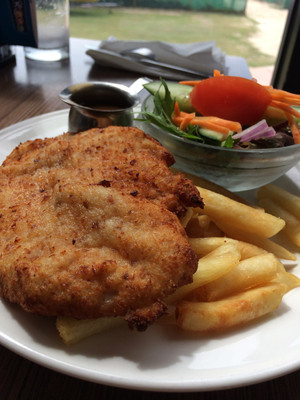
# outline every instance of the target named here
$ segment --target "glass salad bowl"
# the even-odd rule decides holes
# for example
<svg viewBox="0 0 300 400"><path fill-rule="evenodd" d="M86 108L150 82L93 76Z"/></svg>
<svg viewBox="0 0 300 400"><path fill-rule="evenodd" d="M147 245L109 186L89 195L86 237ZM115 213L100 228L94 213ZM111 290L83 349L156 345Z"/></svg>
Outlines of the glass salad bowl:
<svg viewBox="0 0 300 400"><path fill-rule="evenodd" d="M141 121L139 127L156 139L173 154L176 162L174 166L178 170L202 177L228 189L235 192L248 190L257 188L273 181L280 177L297 164L300 159L300 144L297 144L285 147L256 149L250 149L252 150L227 148L204 144L180 137L166 131L151 123ZM144 101L142 105L142 111L153 109L153 98L150 94Z"/></svg>

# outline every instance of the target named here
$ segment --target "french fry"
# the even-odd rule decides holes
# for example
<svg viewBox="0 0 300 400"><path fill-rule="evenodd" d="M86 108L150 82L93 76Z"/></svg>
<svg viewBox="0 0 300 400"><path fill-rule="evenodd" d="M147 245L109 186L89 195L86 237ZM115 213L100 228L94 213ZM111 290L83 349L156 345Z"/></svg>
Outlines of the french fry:
<svg viewBox="0 0 300 400"><path fill-rule="evenodd" d="M285 220L286 224L282 231L282 235L283 233L294 245L300 246L300 218L295 217L292 213L288 211L284 208L278 203L276 198L276 202L270 198L262 198L258 201L260 205L269 212Z"/></svg>
<svg viewBox="0 0 300 400"><path fill-rule="evenodd" d="M196 288L200 286L208 283L216 279L225 274L238 265L240 258L240 252L236 243L226 243L200 259L198 263L198 268L193 277L193 282L181 287L173 294L166 299L166 303L174 304L179 300L186 296Z"/></svg>
<svg viewBox="0 0 300 400"><path fill-rule="evenodd" d="M243 325L250 321L258 318L271 312L277 308L280 304L283 296L287 290L286 285L277 283L273 283L246 291L222 300L211 302L193 302L184 300L179 303L176 308L176 321L178 326L183 330L197 332L221 332L232 327Z"/></svg>
<svg viewBox="0 0 300 400"><path fill-rule="evenodd" d="M205 232L206 233L211 223L211 219L206 215L194 215L190 220L186 227L186 231L188 236L191 237L202 237L206 236Z"/></svg>
<svg viewBox="0 0 300 400"><path fill-rule="evenodd" d="M205 206L203 210L199 208L199 213L208 215L219 227L228 226L232 228L236 228L242 231L256 235L260 237L269 238L275 235L284 228L285 222L281 219L265 212L264 210L255 208L235 201L222 195L203 188L198 188L204 202Z"/></svg>
<svg viewBox="0 0 300 400"><path fill-rule="evenodd" d="M278 259L271 253L265 253L240 261L238 266L223 276L195 290L192 294L193 301L215 301L235 294L257 286L263 285L269 282L277 276L278 268Z"/></svg>
<svg viewBox="0 0 300 400"><path fill-rule="evenodd" d="M272 282L280 283L286 285L287 291L289 291L296 288L300 286L300 279L295 275L288 272L280 272L282 273L278 273L274 279L273 278Z"/></svg>
<svg viewBox="0 0 300 400"><path fill-rule="evenodd" d="M56 322L56 327L58 331L61 338L66 345L72 345L77 343L91 336L111 329L118 326L122 325L124 323L124 319L120 317L106 317L95 319L90 319L78 320L73 318L67 317L57 317Z"/></svg>
<svg viewBox="0 0 300 400"><path fill-rule="evenodd" d="M283 264L278 259L277 262L277 272L276 276L272 279L272 282L278 283L286 285L287 291L288 291L300 286L300 280L297 276L286 271Z"/></svg>
<svg viewBox="0 0 300 400"><path fill-rule="evenodd" d="M263 198L267 198L272 199L279 205L284 209L288 211L300 220L300 197L293 194L281 188L274 185L269 184L260 188L257 193L257 197L259 200Z"/></svg>
<svg viewBox="0 0 300 400"><path fill-rule="evenodd" d="M186 227L186 231L189 237L201 237L218 236L222 236L222 232L210 218L206 215L197 215L190 219L190 220Z"/></svg>
<svg viewBox="0 0 300 400"><path fill-rule="evenodd" d="M186 214L182 217L180 221L183 227L186 228L186 227L193 216L194 214L193 208L189 207L188 206Z"/></svg>
<svg viewBox="0 0 300 400"><path fill-rule="evenodd" d="M238 240L227 237L207 237L201 238L188 238L192 248L199 257L201 257L209 253L225 243L235 243L238 245L241 255L241 260L261 254L265 253L267 251L253 244Z"/></svg>
<svg viewBox="0 0 300 400"><path fill-rule="evenodd" d="M277 243L267 238L260 237L256 235L245 232L235 227L227 226L219 226L224 231L226 235L234 239L243 241L249 243L253 244L267 251L272 253L279 258L292 261L296 261L297 257L290 251L284 247Z"/></svg>

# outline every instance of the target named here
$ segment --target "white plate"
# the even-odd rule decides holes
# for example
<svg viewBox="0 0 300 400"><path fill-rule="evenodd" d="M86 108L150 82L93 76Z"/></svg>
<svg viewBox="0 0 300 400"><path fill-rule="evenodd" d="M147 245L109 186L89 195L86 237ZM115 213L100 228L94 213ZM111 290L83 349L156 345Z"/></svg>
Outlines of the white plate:
<svg viewBox="0 0 300 400"><path fill-rule="evenodd" d="M274 378L300 368L300 287L286 295L278 310L267 317L246 327L217 336L206 337L186 334L175 329L161 326L152 326L145 333L131 332L125 327L117 328L107 333L96 336L70 348L63 345L56 332L54 319L40 317L26 313L20 307L0 300L0 343L14 352L37 363L60 372L86 380L119 387L159 391L207 391L246 385ZM67 129L67 110L48 114L19 123L0 132L0 162L19 143L32 138L58 135ZM295 189L289 177L283 177L279 183L289 188ZM296 167L290 174L292 180L299 175L299 171ZM300 277L300 264L291 270Z"/></svg>

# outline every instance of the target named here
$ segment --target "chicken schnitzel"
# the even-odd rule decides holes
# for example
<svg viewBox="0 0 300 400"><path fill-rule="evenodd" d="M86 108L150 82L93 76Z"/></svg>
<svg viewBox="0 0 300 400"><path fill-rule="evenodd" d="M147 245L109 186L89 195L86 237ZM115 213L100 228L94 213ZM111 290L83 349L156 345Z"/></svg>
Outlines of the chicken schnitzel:
<svg viewBox="0 0 300 400"><path fill-rule="evenodd" d="M172 155L156 141L137 128L110 127L103 129L94 129L74 135L66 134L50 139L38 139L21 144L6 159L0 169L0 296L20 305L27 311L50 316L68 316L80 319L108 316L123 316L132 328L143 330L167 310L162 300L181 286L190 282L197 267L197 258L190 246L185 232L178 217L183 216L187 207L203 207L202 200L193 183L180 174L174 176L168 168L174 161Z"/></svg>
<svg viewBox="0 0 300 400"><path fill-rule="evenodd" d="M3 172L10 176L15 176L34 173L47 168L50 187L58 178L62 182L78 181L93 184L111 185L121 191L136 197L143 197L164 207L175 213L178 217L182 217L186 211L186 207L203 206L202 200L197 189L191 181L187 179L181 174L175 175L168 169L174 162L173 155L155 140L137 128L115 127L110 127L103 129L92 129L76 135L67 134L54 138L29 141L17 147L3 163Z"/></svg>

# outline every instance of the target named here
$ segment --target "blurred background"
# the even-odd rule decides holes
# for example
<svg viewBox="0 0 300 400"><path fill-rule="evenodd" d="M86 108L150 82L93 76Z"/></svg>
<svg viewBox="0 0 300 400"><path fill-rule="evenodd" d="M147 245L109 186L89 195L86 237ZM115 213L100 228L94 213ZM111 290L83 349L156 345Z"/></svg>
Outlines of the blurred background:
<svg viewBox="0 0 300 400"><path fill-rule="evenodd" d="M114 36L118 39L131 40L135 39L144 40L160 40L170 42L183 43L214 40L219 47L229 55L241 56L245 58L254 77L262 84L270 84L286 23L291 0L118 0L114 2L107 2L95 0L72 0L70 4L70 36L99 40Z"/></svg>

